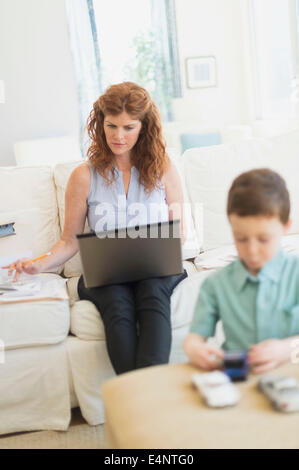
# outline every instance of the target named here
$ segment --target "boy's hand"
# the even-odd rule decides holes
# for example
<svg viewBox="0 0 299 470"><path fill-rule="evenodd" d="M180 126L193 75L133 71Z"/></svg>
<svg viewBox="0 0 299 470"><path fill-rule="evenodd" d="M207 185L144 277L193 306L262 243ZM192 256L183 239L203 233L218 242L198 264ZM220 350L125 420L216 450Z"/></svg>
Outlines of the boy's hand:
<svg viewBox="0 0 299 470"><path fill-rule="evenodd" d="M213 370L217 369L222 366L222 361L224 357L224 352L220 349L216 347L205 342L203 338L198 335L190 333L187 337L184 343L184 349L190 360L192 364L206 370Z"/></svg>
<svg viewBox="0 0 299 470"><path fill-rule="evenodd" d="M257 374L263 373L268 371L278 366L282 363L290 359L291 351L290 345L287 340L275 339L269 339L271 340L266 340L258 344L251 346L248 353L248 361L252 368L252 373Z"/></svg>
<svg viewBox="0 0 299 470"><path fill-rule="evenodd" d="M219 369L222 365L222 361L224 357L224 352L220 349L214 346L212 346L206 343L202 343L198 348L197 352L194 356L196 363L194 363L203 369L213 371L211 370Z"/></svg>

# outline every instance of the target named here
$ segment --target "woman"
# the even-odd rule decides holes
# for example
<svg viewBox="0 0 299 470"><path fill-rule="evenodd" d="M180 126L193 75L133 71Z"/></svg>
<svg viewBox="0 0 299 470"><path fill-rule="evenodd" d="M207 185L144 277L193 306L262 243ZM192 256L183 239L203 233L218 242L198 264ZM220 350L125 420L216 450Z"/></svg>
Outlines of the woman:
<svg viewBox="0 0 299 470"><path fill-rule="evenodd" d="M134 83L127 82L117 85L113 85L95 102L87 124L87 128L91 143L87 153L88 161L81 164L72 172L66 189L65 224L61 239L51 250L52 254L48 257L22 267L23 259L17 261L15 279L23 272L35 274L63 264L78 252L76 234L83 232L87 216L89 227L96 232L131 224L138 225L177 218L181 220L182 243L184 241L183 196L179 176L166 153L162 135L159 113L147 91ZM78 289L79 298L92 301L100 312L105 328L107 347L112 364L117 374L139 368L168 362L171 343L170 297L175 286L188 275L185 270L183 274L94 288L85 288L82 275L79 280ZM146 209L136 222L136 213L130 209L137 203L141 203ZM102 208L108 205L111 209L104 214ZM161 208L159 212L150 210L153 206ZM9 275L13 270L13 264L9 269Z"/></svg>

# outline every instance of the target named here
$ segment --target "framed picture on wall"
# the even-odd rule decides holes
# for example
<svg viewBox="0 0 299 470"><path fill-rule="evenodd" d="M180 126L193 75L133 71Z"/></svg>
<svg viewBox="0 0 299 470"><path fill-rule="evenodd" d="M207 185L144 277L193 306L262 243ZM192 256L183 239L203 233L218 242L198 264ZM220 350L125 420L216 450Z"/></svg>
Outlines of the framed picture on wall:
<svg viewBox="0 0 299 470"><path fill-rule="evenodd" d="M205 57L191 57L186 59L186 69L187 87L192 89L193 88L198 88L213 87L217 86L216 75L216 58L213 56L207 56Z"/></svg>

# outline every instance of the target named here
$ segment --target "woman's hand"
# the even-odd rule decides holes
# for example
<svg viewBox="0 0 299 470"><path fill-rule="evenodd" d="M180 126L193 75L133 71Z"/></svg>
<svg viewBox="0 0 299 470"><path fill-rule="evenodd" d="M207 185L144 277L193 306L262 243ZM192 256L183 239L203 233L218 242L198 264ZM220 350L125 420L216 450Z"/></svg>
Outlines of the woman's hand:
<svg viewBox="0 0 299 470"><path fill-rule="evenodd" d="M41 272L41 266L38 261L33 262L29 262L25 264L22 264L27 261L31 261L30 260L29 258L20 258L14 262L9 265L3 266L2 269L8 269L8 276L9 276L15 271L13 282L16 282L19 278L20 276L23 272L32 275L37 274Z"/></svg>
<svg viewBox="0 0 299 470"><path fill-rule="evenodd" d="M212 371L221 367L224 356L224 352L219 348L205 342L205 339L200 336L193 333L190 333L186 338L184 342L184 349L192 364L206 370Z"/></svg>
<svg viewBox="0 0 299 470"><path fill-rule="evenodd" d="M291 358L291 348L288 339L269 339L257 344L250 347L248 355L248 361L252 368L252 372L255 374L258 374L266 372L278 366L284 362Z"/></svg>

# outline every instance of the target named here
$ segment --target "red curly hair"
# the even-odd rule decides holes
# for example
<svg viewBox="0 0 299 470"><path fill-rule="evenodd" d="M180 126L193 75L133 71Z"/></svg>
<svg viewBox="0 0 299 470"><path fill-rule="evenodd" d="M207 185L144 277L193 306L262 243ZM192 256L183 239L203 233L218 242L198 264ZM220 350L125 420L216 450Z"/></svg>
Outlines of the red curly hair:
<svg viewBox="0 0 299 470"><path fill-rule="evenodd" d="M146 90L135 83L129 82L125 82L120 84L110 86L103 95L101 95L95 103L87 121L87 129L88 135L91 140L91 144L88 149L87 156L92 165L106 180L108 184L112 184L116 177L113 166L113 154L106 141L104 129L104 117L108 115L118 115L125 111L129 114L132 119L141 120L142 126L137 142L131 151L131 163L136 167L139 172L139 180L149 194L155 188L159 188L161 179L168 168L170 163L170 159L166 152L166 146L162 134L162 128L160 115L157 107Z"/></svg>

